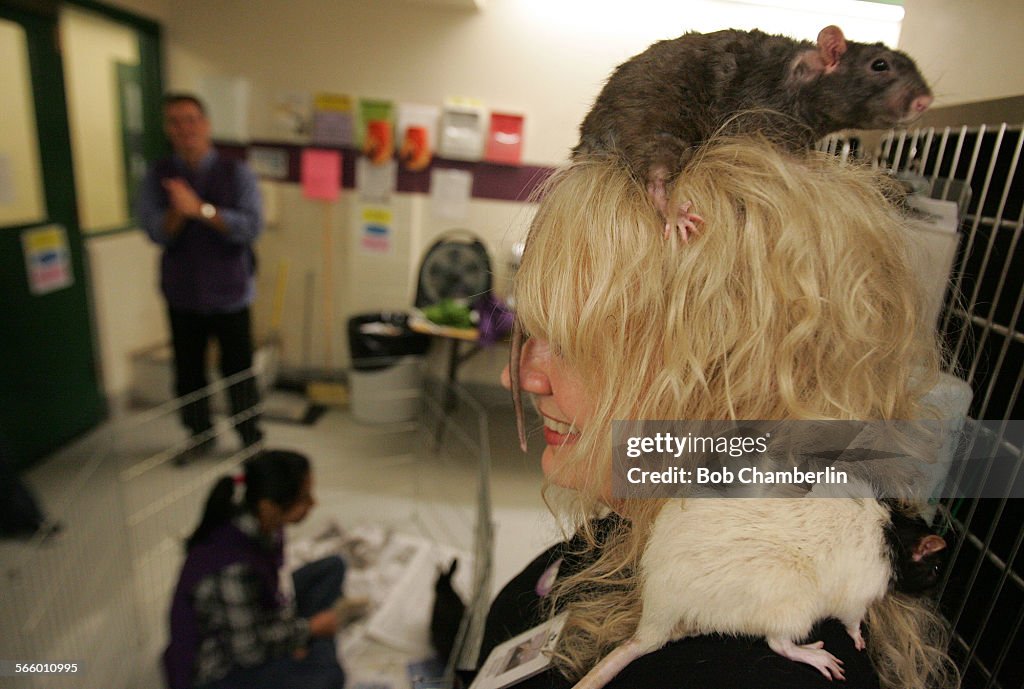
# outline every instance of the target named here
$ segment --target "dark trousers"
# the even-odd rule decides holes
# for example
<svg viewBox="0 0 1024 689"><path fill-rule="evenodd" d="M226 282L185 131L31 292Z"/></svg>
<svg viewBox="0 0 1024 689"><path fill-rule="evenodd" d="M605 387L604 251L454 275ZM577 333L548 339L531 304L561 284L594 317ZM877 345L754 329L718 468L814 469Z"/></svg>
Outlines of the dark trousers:
<svg viewBox="0 0 1024 689"><path fill-rule="evenodd" d="M14 464L13 458L4 443L0 439L0 536L28 536L35 533L44 522L44 515L29 487L22 481Z"/></svg>
<svg viewBox="0 0 1024 689"><path fill-rule="evenodd" d="M207 314L169 309L175 367L175 393L181 398L207 386L206 363L208 345L211 338L217 338L220 355L220 372L225 378L251 368L253 353L250 316L250 311L248 307L236 312ZM232 416L251 411L259 403L259 394L254 377L247 377L227 388ZM208 395L183 405L181 412L182 422L195 436L212 428ZM261 436L258 426L258 417L254 415L236 423L236 428L245 444L256 442Z"/></svg>
<svg viewBox="0 0 1024 689"><path fill-rule="evenodd" d="M313 638L308 645L308 653L301 661L290 657L278 658L256 667L234 670L228 676L204 689L343 689L345 682L345 674L338 661L335 638ZM345 573L345 565L340 557L330 556L299 568L293 574L296 610L300 617L309 617L330 607L340 595Z"/></svg>

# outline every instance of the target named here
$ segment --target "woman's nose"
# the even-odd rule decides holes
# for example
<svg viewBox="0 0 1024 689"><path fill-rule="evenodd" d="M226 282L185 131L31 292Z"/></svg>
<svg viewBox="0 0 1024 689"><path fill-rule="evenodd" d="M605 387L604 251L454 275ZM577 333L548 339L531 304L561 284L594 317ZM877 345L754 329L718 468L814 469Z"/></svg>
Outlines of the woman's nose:
<svg viewBox="0 0 1024 689"><path fill-rule="evenodd" d="M519 385L522 390L539 395L551 394L551 387L548 373L551 361L551 352L550 347L545 341L531 338L524 343L520 356ZM511 378L509 366L505 365L501 375L501 383L507 389L511 389Z"/></svg>

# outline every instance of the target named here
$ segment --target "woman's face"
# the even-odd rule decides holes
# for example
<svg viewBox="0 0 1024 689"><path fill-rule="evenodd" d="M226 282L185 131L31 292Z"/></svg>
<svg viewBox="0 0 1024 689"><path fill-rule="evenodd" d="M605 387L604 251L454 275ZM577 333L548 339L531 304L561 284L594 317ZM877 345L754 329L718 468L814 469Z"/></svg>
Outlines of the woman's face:
<svg viewBox="0 0 1024 689"><path fill-rule="evenodd" d="M293 524L301 522L308 514L316 502L312 490L312 472L308 472L304 480L298 496L293 504L283 511L282 517L285 524Z"/></svg>
<svg viewBox="0 0 1024 689"><path fill-rule="evenodd" d="M306 517L316 502L312 490L312 473L308 472L304 480L296 500L288 507L284 508L267 498L260 499L257 508L257 515L260 522L262 531L269 534L285 525L299 523Z"/></svg>
<svg viewBox="0 0 1024 689"><path fill-rule="evenodd" d="M562 487L576 488L583 484L571 475L558 473L564 464L569 445L574 444L585 430L588 422L592 417L593 410L581 379L552 349L546 341L531 337L522 348L519 384L522 390L531 394L536 408L542 417L546 447L542 456L542 469L546 477ZM507 388L511 387L509 369L507 365L502 373L502 384Z"/></svg>

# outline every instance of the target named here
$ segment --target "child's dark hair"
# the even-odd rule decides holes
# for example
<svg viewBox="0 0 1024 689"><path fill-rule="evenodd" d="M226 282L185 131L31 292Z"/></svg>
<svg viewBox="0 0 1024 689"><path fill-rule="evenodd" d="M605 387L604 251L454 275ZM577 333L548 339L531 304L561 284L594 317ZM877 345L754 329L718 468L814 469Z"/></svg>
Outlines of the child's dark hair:
<svg viewBox="0 0 1024 689"><path fill-rule="evenodd" d="M244 496L241 504L236 504L233 499L236 479L230 475L222 476L213 487L207 499L200 523L186 541L186 552L203 541L213 530L241 512L247 511L255 514L260 499L267 499L284 509L290 508L300 496L304 482L310 471L310 463L306 456L297 452L282 450L265 450L244 462Z"/></svg>

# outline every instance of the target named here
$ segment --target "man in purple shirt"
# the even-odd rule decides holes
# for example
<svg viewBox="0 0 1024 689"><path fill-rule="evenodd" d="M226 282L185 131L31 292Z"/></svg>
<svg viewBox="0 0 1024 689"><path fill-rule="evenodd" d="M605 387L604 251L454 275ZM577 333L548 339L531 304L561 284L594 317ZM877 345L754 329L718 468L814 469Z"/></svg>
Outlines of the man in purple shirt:
<svg viewBox="0 0 1024 689"><path fill-rule="evenodd" d="M219 155L212 145L210 123L201 100L190 94L169 94L163 99L164 129L173 149L173 156L153 163L142 183L136 209L141 225L152 240L164 248L161 263L161 288L168 305L175 364L175 394L187 398L181 409L182 422L194 437L190 450L179 457L182 462L212 450L214 443L208 395L196 392L207 386L205 361L210 337L218 339L221 375L238 379L228 387L233 423L245 448L262 441L257 414L258 390L251 374L252 348L250 309L255 290L255 256L251 247L262 229L261 202L256 178L245 164Z"/></svg>

